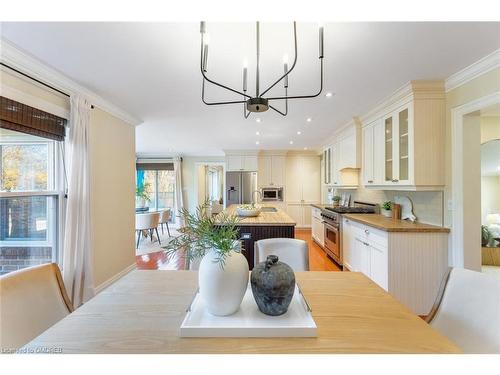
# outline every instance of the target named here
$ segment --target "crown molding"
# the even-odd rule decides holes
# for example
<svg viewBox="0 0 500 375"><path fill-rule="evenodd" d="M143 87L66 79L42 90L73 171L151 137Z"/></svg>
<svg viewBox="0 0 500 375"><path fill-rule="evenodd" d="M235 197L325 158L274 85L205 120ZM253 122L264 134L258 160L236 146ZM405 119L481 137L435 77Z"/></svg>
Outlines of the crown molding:
<svg viewBox="0 0 500 375"><path fill-rule="evenodd" d="M65 75L29 54L23 51L18 47L12 43L2 38L0 41L0 58L4 63L17 69L30 76L48 84L70 95L82 95L95 106L133 126L139 125L142 121L134 116L93 92L87 88L77 83Z"/></svg>
<svg viewBox="0 0 500 375"><path fill-rule="evenodd" d="M445 81L445 87L446 93L470 81L479 76L499 67L500 67L500 49L497 50L479 60L475 62L469 66L455 73L449 77Z"/></svg>

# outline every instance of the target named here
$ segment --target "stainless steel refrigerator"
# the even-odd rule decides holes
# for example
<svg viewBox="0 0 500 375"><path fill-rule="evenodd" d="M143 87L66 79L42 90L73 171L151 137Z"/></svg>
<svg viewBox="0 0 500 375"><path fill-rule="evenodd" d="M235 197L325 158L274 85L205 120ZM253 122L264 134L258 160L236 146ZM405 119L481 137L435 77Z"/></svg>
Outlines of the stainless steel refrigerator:
<svg viewBox="0 0 500 375"><path fill-rule="evenodd" d="M253 202L253 195L257 188L257 172L226 172L226 207L232 204L248 204Z"/></svg>

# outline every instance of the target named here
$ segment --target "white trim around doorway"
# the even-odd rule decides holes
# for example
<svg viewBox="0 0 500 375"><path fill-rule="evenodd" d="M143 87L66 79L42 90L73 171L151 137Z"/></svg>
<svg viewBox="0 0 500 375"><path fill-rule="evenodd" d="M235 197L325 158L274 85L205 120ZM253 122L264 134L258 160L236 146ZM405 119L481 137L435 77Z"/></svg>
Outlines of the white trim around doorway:
<svg viewBox="0 0 500 375"><path fill-rule="evenodd" d="M464 227L464 218L466 214L464 211L463 162L462 156L463 152L463 134L464 116L471 113L485 108L500 103L500 91L498 91L451 109L451 157L452 179L452 195L453 209L452 213L451 250L451 262L453 267L464 268L464 243L463 239Z"/></svg>

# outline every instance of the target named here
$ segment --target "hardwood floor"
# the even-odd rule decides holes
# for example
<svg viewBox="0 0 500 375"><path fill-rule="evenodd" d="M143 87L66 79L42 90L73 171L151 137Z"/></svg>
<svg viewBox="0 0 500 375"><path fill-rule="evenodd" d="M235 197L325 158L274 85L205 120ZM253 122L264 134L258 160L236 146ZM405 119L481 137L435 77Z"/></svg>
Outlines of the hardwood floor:
<svg viewBox="0 0 500 375"><path fill-rule="evenodd" d="M311 234L311 230L305 230L299 229L295 231L295 238L304 240L308 243L309 251L309 257L310 271L341 271L341 269L334 261L327 257L323 249L312 240ZM142 255L137 255L136 260L137 268L144 270L185 270L185 258L181 255L169 259L164 251L158 251Z"/></svg>
<svg viewBox="0 0 500 375"><path fill-rule="evenodd" d="M343 271L333 260L328 257L323 249L317 244L313 240L311 234L311 230L307 229L295 229L295 238L304 240L308 243L309 251L309 263L310 271Z"/></svg>

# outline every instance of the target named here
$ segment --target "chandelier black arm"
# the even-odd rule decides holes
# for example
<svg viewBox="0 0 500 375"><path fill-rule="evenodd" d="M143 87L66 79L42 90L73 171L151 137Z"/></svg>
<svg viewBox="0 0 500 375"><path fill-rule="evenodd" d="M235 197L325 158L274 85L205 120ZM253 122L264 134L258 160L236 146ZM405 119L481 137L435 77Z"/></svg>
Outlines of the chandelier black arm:
<svg viewBox="0 0 500 375"><path fill-rule="evenodd" d="M218 83L212 80L207 77L203 68L203 38L202 36L201 40L200 69L202 75L204 79L211 83L215 85L233 92L248 98L252 97L248 95L226 86Z"/></svg>
<svg viewBox="0 0 500 375"><path fill-rule="evenodd" d="M243 110L244 116L246 120L249 116L251 112L249 110L247 113L246 106L246 100L244 103Z"/></svg>
<svg viewBox="0 0 500 375"><path fill-rule="evenodd" d="M233 104L246 103L246 101L245 100L241 101L236 101L218 102L207 102L204 97L205 93L205 79L203 79L202 88L202 100L204 104L209 105L216 105L229 104Z"/></svg>
<svg viewBox="0 0 500 375"><path fill-rule="evenodd" d="M294 46L295 54L294 61L291 68L285 73L276 81L268 88L259 95L259 97L261 97L265 94L288 75L292 72L296 65L297 59L297 38L296 25L296 21L294 21Z"/></svg>
<svg viewBox="0 0 500 375"><path fill-rule="evenodd" d="M320 77L320 88L318 92L316 94L312 95L306 95L290 96L274 97L266 98L269 100L278 100L297 99L308 98L312 98L316 97L320 95L323 89L323 58L320 58L321 63L320 64L320 68L321 72Z"/></svg>

